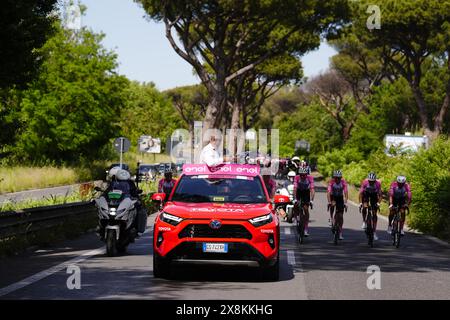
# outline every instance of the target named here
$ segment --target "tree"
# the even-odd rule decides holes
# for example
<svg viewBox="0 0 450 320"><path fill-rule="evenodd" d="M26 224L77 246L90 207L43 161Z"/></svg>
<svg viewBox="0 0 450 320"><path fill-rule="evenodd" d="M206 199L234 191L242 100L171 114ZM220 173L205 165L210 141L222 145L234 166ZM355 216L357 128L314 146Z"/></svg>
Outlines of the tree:
<svg viewBox="0 0 450 320"><path fill-rule="evenodd" d="M39 53L36 49L40 48L54 31L52 27L55 17L51 14L55 7L57 0L2 0L0 15L0 38L2 42L0 49L0 89L10 87L14 85L23 87L35 76L41 61Z"/></svg>
<svg viewBox="0 0 450 320"><path fill-rule="evenodd" d="M120 128L117 124L120 120L120 111L124 104L125 97L124 90L128 84L128 80L122 76L117 75L115 71L117 66L116 55L102 47L100 43L104 36L100 34L95 34L84 28L76 32L63 29L59 23L55 23L56 33L38 52L44 57L38 78L30 84L30 88L25 91L21 104L22 120L24 127L17 144L17 152L26 159L36 162L50 161L63 162L73 162L82 159L95 159L104 145L110 142L110 139L120 135Z"/></svg>
<svg viewBox="0 0 450 320"><path fill-rule="evenodd" d="M208 103L207 93L205 89L202 85L195 85L191 86L187 86L179 87L165 91L164 93L170 98L175 108L178 112L185 124L188 129L189 127L190 132L193 132L194 121L205 118L206 111Z"/></svg>
<svg viewBox="0 0 450 320"><path fill-rule="evenodd" d="M390 71L387 63L385 62L379 49L368 49L361 41L360 42L351 29L346 32L341 32L338 38L330 40L329 43L339 52L331 58L330 65L331 69L335 70L350 86L351 91L356 104L367 113L371 113L367 103L367 98L374 93L374 87L380 86L383 80L394 81L396 78L396 74Z"/></svg>
<svg viewBox="0 0 450 320"><path fill-rule="evenodd" d="M157 137L164 141L170 136L174 130L182 127L183 123L181 117L175 110L174 106L166 95L158 91L155 87L153 83L147 83L141 84L137 82L132 82L126 92L126 101L124 107L121 112L120 121L121 131L125 137L136 143L138 139L141 135L149 135L153 137Z"/></svg>
<svg viewBox="0 0 450 320"><path fill-rule="evenodd" d="M364 10L372 1L364 0L356 3L354 9L355 19L352 27L358 39L368 47L380 50L386 62L394 70L407 80L415 99L418 109L422 127L427 135L434 137L443 131L444 125L450 102L450 63L449 59L450 49L450 2L435 0L407 0L403 1L381 0L376 3L381 7L382 24L380 29L369 31L366 26L367 17ZM427 71L425 67L430 59L438 61L447 70L445 95L439 107L434 108L426 104L424 97L422 83L424 75Z"/></svg>
<svg viewBox="0 0 450 320"><path fill-rule="evenodd" d="M359 107L353 102L353 98L351 94L351 86L339 73L334 70L330 70L325 73L315 77L307 83L307 88L314 94L315 94L320 104L335 120L339 126L341 136L344 142L348 140L355 123L359 116L363 112L363 108Z"/></svg>
<svg viewBox="0 0 450 320"><path fill-rule="evenodd" d="M291 84L298 84L301 80L303 76L302 67L300 60L293 56L287 54L269 59L252 70L240 76L231 82L228 98L228 102L229 106L232 111L232 116L227 127L234 129L242 128L245 130L254 126L258 120L261 108L265 101L276 93L284 86ZM242 125L239 124L242 117Z"/></svg>
<svg viewBox="0 0 450 320"><path fill-rule="evenodd" d="M287 52L299 56L308 51L317 47L320 43L320 36L342 22L346 18L348 5L346 0L323 1L315 0L274 0L266 1L196 0L192 1L178 0L135 0L141 4L150 18L159 21L163 21L166 27L166 36L174 49L184 60L191 64L208 91L209 101L205 119L205 128L218 127L227 106L227 99L229 84L241 75L253 70L262 63L276 56L283 55ZM239 65L241 57L246 56L257 49L259 54L244 65ZM174 39L173 30L178 34L179 43Z"/></svg>

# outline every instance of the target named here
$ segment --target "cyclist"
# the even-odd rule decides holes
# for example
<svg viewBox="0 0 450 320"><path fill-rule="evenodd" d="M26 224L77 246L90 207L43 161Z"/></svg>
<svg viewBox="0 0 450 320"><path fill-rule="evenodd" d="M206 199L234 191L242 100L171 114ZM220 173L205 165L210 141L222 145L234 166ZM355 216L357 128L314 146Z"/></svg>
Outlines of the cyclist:
<svg viewBox="0 0 450 320"><path fill-rule="evenodd" d="M375 173L371 172L366 179L362 182L359 193L359 207L362 212L363 222L362 229L366 229L367 225L366 221L367 213L367 209L369 204L373 207L379 208L382 199L381 182L377 178ZM374 235L373 233L374 240L379 240L376 234L377 220L377 212L373 212L373 227Z"/></svg>
<svg viewBox="0 0 450 320"><path fill-rule="evenodd" d="M309 235L308 229L309 221L309 205L312 209L315 194L314 183L314 179L312 176L308 175L308 171L306 167L299 167L299 175L295 177L294 182L294 194L296 202L295 211L296 216L299 210L298 205L300 201L303 206L305 217L305 226L304 235L307 236Z"/></svg>
<svg viewBox="0 0 450 320"><path fill-rule="evenodd" d="M347 184L345 180L342 176L342 172L339 170L333 171L333 178L330 182L328 186L327 192L328 206L330 209L330 218L329 222L332 223L333 217L338 219L339 235L339 239L343 241L342 227L343 229L343 214L344 210L347 206L348 198L348 189ZM333 214L336 209L336 215Z"/></svg>
<svg viewBox="0 0 450 320"><path fill-rule="evenodd" d="M167 200L172 190L175 185L176 181L177 180L173 179L173 174L170 170L166 170L164 174L164 178L159 181L158 186L158 192L160 193L164 193L166 194L166 198Z"/></svg>
<svg viewBox="0 0 450 320"><path fill-rule="evenodd" d="M410 205L412 199L412 195L410 185L406 181L406 177L400 174L396 179L390 186L389 197L389 207L390 211L389 216L389 220L388 233L391 234L392 228L392 222L395 212L395 208L400 208L402 209ZM401 235L405 235L403 230L405 219L405 212L403 209L401 213L401 218L400 227Z"/></svg>

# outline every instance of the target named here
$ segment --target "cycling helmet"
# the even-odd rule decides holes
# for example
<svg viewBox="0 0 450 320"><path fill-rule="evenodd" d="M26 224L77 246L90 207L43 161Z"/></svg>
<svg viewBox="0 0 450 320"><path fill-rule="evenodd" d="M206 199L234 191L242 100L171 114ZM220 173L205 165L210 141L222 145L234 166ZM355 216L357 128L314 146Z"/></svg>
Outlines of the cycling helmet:
<svg viewBox="0 0 450 320"><path fill-rule="evenodd" d="M376 181L377 177L375 173L372 172L368 174L368 181Z"/></svg>
<svg viewBox="0 0 450 320"><path fill-rule="evenodd" d="M130 173L126 170L121 169L117 172L116 177L117 179L122 181L127 180L129 180L131 177Z"/></svg>
<svg viewBox="0 0 450 320"><path fill-rule="evenodd" d="M305 167L300 167L298 171L298 172L300 175L304 174L308 174L308 169Z"/></svg>
<svg viewBox="0 0 450 320"><path fill-rule="evenodd" d="M342 172L339 170L337 170L333 172L333 177L336 178L342 178Z"/></svg>
<svg viewBox="0 0 450 320"><path fill-rule="evenodd" d="M397 176L397 182L401 184L407 183L406 182L406 177L401 175L399 176Z"/></svg>
<svg viewBox="0 0 450 320"><path fill-rule="evenodd" d="M296 175L294 171L289 171L288 176L289 177L295 177Z"/></svg>

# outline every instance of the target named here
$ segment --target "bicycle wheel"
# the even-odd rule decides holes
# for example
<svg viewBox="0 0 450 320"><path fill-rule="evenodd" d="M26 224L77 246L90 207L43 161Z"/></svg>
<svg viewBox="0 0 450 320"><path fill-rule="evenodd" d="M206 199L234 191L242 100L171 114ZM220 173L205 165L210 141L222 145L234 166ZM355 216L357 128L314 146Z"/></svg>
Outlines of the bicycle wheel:
<svg viewBox="0 0 450 320"><path fill-rule="evenodd" d="M366 232L368 240L368 245L371 247L373 247L374 234L373 231L373 219L371 211L368 211L368 213L366 219L366 223L367 227L366 228Z"/></svg>
<svg viewBox="0 0 450 320"><path fill-rule="evenodd" d="M303 209L304 208L300 207L299 212L297 218L297 228L298 240L300 244L302 244L304 239L304 226Z"/></svg>
<svg viewBox="0 0 450 320"><path fill-rule="evenodd" d="M395 246L396 246L397 242L397 232L398 226L396 218L394 218L394 221L392 223L392 241L393 241L392 245Z"/></svg>
<svg viewBox="0 0 450 320"><path fill-rule="evenodd" d="M334 236L333 241L336 246L338 244L339 234L339 227L338 227L336 219L334 217L333 226L333 232Z"/></svg>
<svg viewBox="0 0 450 320"><path fill-rule="evenodd" d="M398 218L396 222L397 226L397 229L395 234L395 238L396 248L399 248L401 239L401 232L399 224L400 224L399 220Z"/></svg>

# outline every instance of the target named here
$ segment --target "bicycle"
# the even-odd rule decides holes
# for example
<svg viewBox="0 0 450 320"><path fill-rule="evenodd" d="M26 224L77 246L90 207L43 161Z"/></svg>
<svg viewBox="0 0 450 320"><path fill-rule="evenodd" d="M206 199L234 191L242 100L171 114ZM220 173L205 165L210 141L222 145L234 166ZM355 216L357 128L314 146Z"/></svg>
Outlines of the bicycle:
<svg viewBox="0 0 450 320"><path fill-rule="evenodd" d="M367 236L368 240L368 245L373 248L374 236L374 232L375 228L374 224L374 220L378 211L379 211L379 207L376 205L370 204L367 208L366 223L366 227L365 232ZM362 210L362 208L360 208L360 213Z"/></svg>
<svg viewBox="0 0 450 320"><path fill-rule="evenodd" d="M296 216L296 224L298 236L298 241L301 245L302 244L304 243L305 231L305 224L306 216L304 212L304 205L301 199L296 205L299 207L299 211L297 215ZM312 206L310 202L310 204L309 204L312 210Z"/></svg>
<svg viewBox="0 0 450 320"><path fill-rule="evenodd" d="M336 205L329 204L328 207L328 212L330 211L332 207L335 207L335 212L334 212L332 224L331 229L332 234L333 232L333 241L336 246L338 243L340 232L340 224L338 220L337 218L336 220L336 216L338 213L336 207ZM344 209L346 213L347 211L347 205L344 204Z"/></svg>
<svg viewBox="0 0 450 320"><path fill-rule="evenodd" d="M395 210L394 216L392 222L392 229L391 236L392 234L393 245L397 248L399 248L401 240L402 235L401 234L401 230L400 226L401 222L401 213L405 210L406 210L408 215L409 213L409 207L405 205L401 207L398 206L394 207L394 212Z"/></svg>

